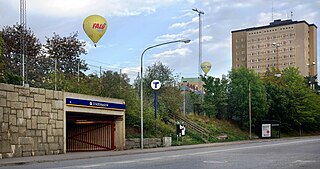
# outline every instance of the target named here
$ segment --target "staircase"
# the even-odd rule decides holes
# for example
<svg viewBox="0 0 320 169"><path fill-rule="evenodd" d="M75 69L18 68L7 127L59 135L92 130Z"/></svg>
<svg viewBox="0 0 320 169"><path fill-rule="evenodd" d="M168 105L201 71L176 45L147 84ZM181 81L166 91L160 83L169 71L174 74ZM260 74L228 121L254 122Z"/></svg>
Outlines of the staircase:
<svg viewBox="0 0 320 169"><path fill-rule="evenodd" d="M207 143L210 136L210 131L203 127L192 121L186 117L181 115L182 114L174 113L169 113L169 117L175 122L180 121L178 122L183 122L186 126L187 131L188 131L199 134L202 136L202 140Z"/></svg>

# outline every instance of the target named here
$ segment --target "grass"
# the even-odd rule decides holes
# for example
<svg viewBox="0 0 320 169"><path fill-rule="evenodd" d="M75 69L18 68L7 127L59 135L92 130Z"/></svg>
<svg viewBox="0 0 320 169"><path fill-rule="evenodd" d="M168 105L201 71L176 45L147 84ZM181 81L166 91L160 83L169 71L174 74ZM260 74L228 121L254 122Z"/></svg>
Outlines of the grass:
<svg viewBox="0 0 320 169"><path fill-rule="evenodd" d="M208 141L211 142L235 141L248 139L248 132L241 130L237 124L233 122L225 120L219 120L215 118L210 118L202 116L190 115L189 114L188 118L210 131L210 137ZM160 138L166 136L172 136L172 145L177 146L182 145L186 145L199 144L206 143L202 139L200 134L188 132L188 127L186 127L186 136L177 138L175 131L175 126L171 124L166 124L162 122L158 122L159 125L156 132L153 127L145 127L144 134L145 138L150 137L154 137ZM126 126L126 138L140 138L140 128L135 127ZM227 135L229 139L225 140L220 140L216 138L222 135Z"/></svg>
<svg viewBox="0 0 320 169"><path fill-rule="evenodd" d="M244 140L248 139L248 132L246 131L241 130L237 124L237 123L230 121L225 120L221 120L214 118L205 117L203 116L189 115L188 118L210 131L210 137L209 142L213 142L232 141ZM227 135L229 139L225 140L221 140L217 139L217 137L223 135Z"/></svg>

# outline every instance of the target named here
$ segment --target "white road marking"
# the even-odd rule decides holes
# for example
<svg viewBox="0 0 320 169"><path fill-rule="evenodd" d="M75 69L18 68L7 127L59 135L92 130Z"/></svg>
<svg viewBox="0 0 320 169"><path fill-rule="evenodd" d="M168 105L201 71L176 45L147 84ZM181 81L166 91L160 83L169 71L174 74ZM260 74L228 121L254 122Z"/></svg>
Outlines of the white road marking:
<svg viewBox="0 0 320 169"><path fill-rule="evenodd" d="M304 164L307 163L313 163L317 161L311 160L297 160L292 163Z"/></svg>
<svg viewBox="0 0 320 169"><path fill-rule="evenodd" d="M229 162L227 161L203 161L204 163L213 164L223 164Z"/></svg>
<svg viewBox="0 0 320 169"><path fill-rule="evenodd" d="M101 163L89 165L75 166L60 167L56 168L50 168L53 169L62 169L81 168L100 167L115 164L119 164L136 163L146 161L151 161L163 159L184 157L185 156L191 156L207 154L214 153L232 151L241 150L258 148L265 147L270 147L274 146L287 145L301 143L309 142L320 141L320 139L312 139L310 140L303 140L287 142L278 143L262 145L249 146L245 147L234 148L218 150L208 151L193 153L186 154L172 155L159 157L149 158L144 158L140 159L123 161L111 162ZM298 160L294 163L301 163L301 160Z"/></svg>

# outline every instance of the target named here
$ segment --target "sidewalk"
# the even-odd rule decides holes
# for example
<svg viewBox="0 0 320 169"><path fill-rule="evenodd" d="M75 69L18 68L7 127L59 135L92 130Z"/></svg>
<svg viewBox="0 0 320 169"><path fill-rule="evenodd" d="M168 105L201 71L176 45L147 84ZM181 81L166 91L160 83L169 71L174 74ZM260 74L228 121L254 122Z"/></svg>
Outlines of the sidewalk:
<svg viewBox="0 0 320 169"><path fill-rule="evenodd" d="M188 149L203 148L210 147L214 147L228 145L243 144L263 142L270 141L282 140L291 139L298 139L302 137L297 138L274 139L270 140L249 140L230 142L213 143L205 144L190 145L178 146L166 147L146 149L140 150L142 149L135 149L119 151L113 151L79 152L69 152L65 154L37 156L25 157L10 158L0 159L0 167L6 166L19 165L34 163L39 163L59 161L69 160L84 159L100 157L104 157L117 156L135 154L147 153L158 152L172 151Z"/></svg>

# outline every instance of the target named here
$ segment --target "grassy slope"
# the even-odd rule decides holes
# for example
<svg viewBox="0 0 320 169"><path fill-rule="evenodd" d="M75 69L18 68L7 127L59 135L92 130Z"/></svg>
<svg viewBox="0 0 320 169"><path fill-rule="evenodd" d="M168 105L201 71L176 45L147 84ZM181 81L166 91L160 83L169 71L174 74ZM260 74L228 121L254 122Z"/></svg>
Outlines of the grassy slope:
<svg viewBox="0 0 320 169"><path fill-rule="evenodd" d="M199 116L189 115L188 118L200 125L206 128L210 131L211 139L210 137L209 142L231 141L248 139L248 132L243 131L239 128L237 124L229 121L223 120L218 120L218 119ZM153 130L149 130L148 128L145 128L145 134L144 132L145 137L154 137L171 136L173 141L173 145L183 145L198 144L205 143L200 137L202 136L188 132L188 128L186 129L187 133L185 137L177 139L175 135L175 126L171 124L167 124L159 122L161 123L158 130L156 135ZM127 126L126 131L126 136L127 138L131 137L135 137L140 138L140 130L132 128ZM227 135L229 139L225 140L219 140L215 137L222 135ZM166 132L161 131L161 129L166 130Z"/></svg>
<svg viewBox="0 0 320 169"><path fill-rule="evenodd" d="M204 127L210 131L211 138L208 140L211 142L217 142L222 140L218 140L216 137L223 135L227 135L228 137L227 141L243 140L248 139L248 132L241 130L237 124L229 121L223 120L219 120L215 118L209 118L207 117L190 115L190 116L187 117L200 125Z"/></svg>

